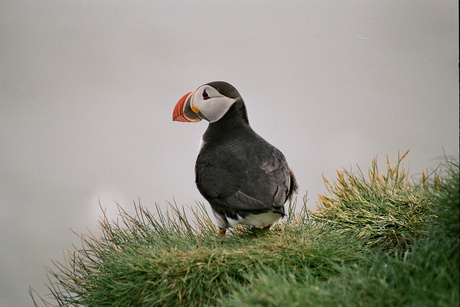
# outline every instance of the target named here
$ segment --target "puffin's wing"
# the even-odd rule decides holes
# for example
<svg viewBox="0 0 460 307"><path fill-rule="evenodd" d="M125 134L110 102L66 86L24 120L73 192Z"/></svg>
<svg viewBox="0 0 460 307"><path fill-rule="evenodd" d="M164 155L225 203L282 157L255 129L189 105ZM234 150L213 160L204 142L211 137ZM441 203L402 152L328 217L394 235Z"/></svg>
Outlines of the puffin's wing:
<svg viewBox="0 0 460 307"><path fill-rule="evenodd" d="M202 159L196 166L196 181L198 188L204 197L208 199L211 203L215 201L227 207L242 210L272 210L283 206L290 194L290 189L292 185L291 171L289 169L283 154L276 148L266 143L268 146L262 146L258 147L260 150L242 155L235 156L224 159L214 160ZM233 163L228 163L228 161L233 161Z"/></svg>
<svg viewBox="0 0 460 307"><path fill-rule="evenodd" d="M270 198L265 201L271 201L271 204L276 207L282 207L287 200L294 191L290 191L297 188L295 180L283 154L275 147L269 144L268 149L259 154L259 167L269 179L266 180L267 184L266 189L261 190L266 194L256 197L261 200L264 196Z"/></svg>
<svg viewBox="0 0 460 307"><path fill-rule="evenodd" d="M244 193L242 187L246 186L249 181L249 172L241 171L241 167L235 168L229 168L226 164L208 163L197 163L196 168L196 184L201 194L212 203L217 200L220 204L230 208L241 210L260 210L267 209L268 206L256 198L248 194Z"/></svg>

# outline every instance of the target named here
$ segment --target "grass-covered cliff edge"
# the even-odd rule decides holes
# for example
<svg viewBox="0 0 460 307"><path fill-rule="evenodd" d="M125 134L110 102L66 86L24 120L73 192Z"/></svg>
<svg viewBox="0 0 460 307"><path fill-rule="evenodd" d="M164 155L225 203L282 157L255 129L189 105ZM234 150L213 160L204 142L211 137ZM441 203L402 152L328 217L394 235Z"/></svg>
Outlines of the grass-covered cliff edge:
<svg viewBox="0 0 460 307"><path fill-rule="evenodd" d="M303 204L289 204L290 215L268 231L239 227L219 240L216 229L202 204L196 204L194 217L186 216L182 210L174 206L167 213L137 204L136 215L131 216L121 210L119 219L115 222L104 218L100 221L101 235L81 235L82 245L68 252L66 259L57 261L49 271L49 294L37 294L31 291L35 305L58 306L459 306L459 162L447 162L434 173L411 177L402 166L404 155L393 165L388 161L386 170L380 173L375 160L368 171L338 171L336 180L325 179L327 193L321 196L318 211L309 212Z"/></svg>

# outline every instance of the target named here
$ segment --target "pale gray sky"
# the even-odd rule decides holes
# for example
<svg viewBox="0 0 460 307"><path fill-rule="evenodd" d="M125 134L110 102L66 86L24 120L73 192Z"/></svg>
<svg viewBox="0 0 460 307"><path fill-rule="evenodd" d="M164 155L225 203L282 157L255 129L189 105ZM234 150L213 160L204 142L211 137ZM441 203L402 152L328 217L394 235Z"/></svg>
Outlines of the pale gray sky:
<svg viewBox="0 0 460 307"><path fill-rule="evenodd" d="M334 179L336 168L356 166L366 169L377 155L383 164L386 152L395 161L399 152L412 149L405 162L413 173L437 166L443 159L443 151L455 157L458 152L458 1L383 0L378 1L212 1L0 1L0 306L26 306L32 304L27 292L29 285L44 294L45 267L54 259L63 260L63 251L79 240L70 230L80 233L95 228L100 214L98 197L111 216L115 217L115 201L128 210L138 198L151 209L156 201L163 206L174 198L179 205L194 205L194 200L203 200L194 185L194 164L200 139L207 123L186 124L171 121L173 106L183 94L208 81L223 80L233 83L245 100L253 128L285 154L300 183L300 199L308 189L312 209L318 193L325 193L321 175Z"/></svg>

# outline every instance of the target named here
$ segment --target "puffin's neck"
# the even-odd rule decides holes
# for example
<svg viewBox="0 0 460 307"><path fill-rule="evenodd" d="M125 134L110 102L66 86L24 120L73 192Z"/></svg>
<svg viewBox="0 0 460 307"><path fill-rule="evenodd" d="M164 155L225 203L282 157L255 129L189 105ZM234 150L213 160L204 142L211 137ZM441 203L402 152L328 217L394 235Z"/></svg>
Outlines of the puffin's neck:
<svg viewBox="0 0 460 307"><path fill-rule="evenodd" d="M242 129L251 129L249 122L245 105L242 98L234 103L223 117L214 123L210 123L203 137L205 141L210 138L214 136L220 136L220 138L228 133L233 134L235 130Z"/></svg>

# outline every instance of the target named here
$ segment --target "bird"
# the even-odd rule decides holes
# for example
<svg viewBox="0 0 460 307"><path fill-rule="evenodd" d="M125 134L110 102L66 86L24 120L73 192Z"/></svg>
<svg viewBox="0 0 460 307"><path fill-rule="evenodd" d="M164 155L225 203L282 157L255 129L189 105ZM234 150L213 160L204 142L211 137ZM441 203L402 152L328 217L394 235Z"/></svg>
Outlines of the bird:
<svg viewBox="0 0 460 307"><path fill-rule="evenodd" d="M205 84L186 94L176 103L173 112L173 121L192 123L207 120L209 124L202 138L195 166L195 183L202 196L209 202L217 223L219 237L223 237L228 229L241 224L269 230L273 224L286 215L284 206L287 201L292 199L298 188L297 181L282 152L269 143L252 129L249 123L246 107L243 99L237 89L229 83L222 81L214 81Z"/></svg>

